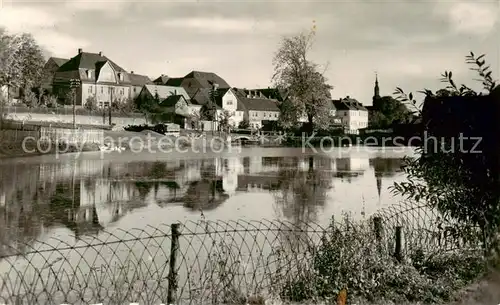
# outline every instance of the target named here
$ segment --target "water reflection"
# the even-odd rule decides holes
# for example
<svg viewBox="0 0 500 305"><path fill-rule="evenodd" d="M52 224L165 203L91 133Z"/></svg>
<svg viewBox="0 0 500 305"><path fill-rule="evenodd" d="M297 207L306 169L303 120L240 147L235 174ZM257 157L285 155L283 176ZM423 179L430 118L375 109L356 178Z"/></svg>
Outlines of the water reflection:
<svg viewBox="0 0 500 305"><path fill-rule="evenodd" d="M332 198L332 189L351 184L352 192L363 192L354 184L369 171L374 171L370 185L377 186L380 197L382 179L396 175L402 164L401 159L376 156L331 158L319 156L309 156L268 157L264 156L224 157L194 160L174 160L166 162L114 162L110 160L94 160L76 159L69 162L47 163L42 164L14 163L0 165L0 235L1 255L11 254L15 251L25 251L24 245L40 238L51 229L62 227L69 229L76 238L96 234L101 230L119 222L124 216L152 206L159 207L167 211L171 208L181 207L187 212L197 216L203 211L211 211L216 215L225 202L234 197L242 208L239 215L232 216L238 218L252 209L251 194L268 194L267 200L269 204L269 218L284 218L296 223L316 221L319 215L325 214L325 208L342 198ZM149 223L145 218L144 225Z"/></svg>

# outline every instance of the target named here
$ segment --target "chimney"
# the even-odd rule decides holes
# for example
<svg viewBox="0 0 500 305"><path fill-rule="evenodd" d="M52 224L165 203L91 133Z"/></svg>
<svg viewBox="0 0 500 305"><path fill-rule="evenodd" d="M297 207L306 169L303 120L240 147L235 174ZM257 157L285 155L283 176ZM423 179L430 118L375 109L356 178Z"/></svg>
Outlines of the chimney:
<svg viewBox="0 0 500 305"><path fill-rule="evenodd" d="M98 53L100 57L101 55L102 57L102 51L101 51Z"/></svg>
<svg viewBox="0 0 500 305"><path fill-rule="evenodd" d="M129 72L132 74L134 74L134 71Z"/></svg>
<svg viewBox="0 0 500 305"><path fill-rule="evenodd" d="M82 48L79 48L78 50L78 54L81 54L82 52Z"/></svg>

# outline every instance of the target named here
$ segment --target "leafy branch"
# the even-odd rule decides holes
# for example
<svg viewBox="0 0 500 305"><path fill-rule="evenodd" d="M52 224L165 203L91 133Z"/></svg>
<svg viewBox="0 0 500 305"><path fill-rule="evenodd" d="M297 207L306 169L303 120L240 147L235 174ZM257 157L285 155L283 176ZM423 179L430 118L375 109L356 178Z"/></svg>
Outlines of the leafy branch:
<svg viewBox="0 0 500 305"><path fill-rule="evenodd" d="M471 67L470 69L477 72L481 78L474 80L482 82L483 88L488 92L492 92L497 85L496 81L492 77L492 72L489 65L485 66L486 63L484 59L485 54L475 57L474 53L470 51L470 55L466 56L466 62L471 65L473 65L476 67Z"/></svg>
<svg viewBox="0 0 500 305"><path fill-rule="evenodd" d="M445 71L441 76L440 82L448 84L444 89L439 90L435 93L428 89L417 91L427 96L471 96L482 95L482 92L478 93L464 84L457 86L453 78L453 73L450 71ZM484 59L485 54L476 57L474 53L470 51L470 54L466 56L466 63L474 66L469 69L478 72L479 78L474 80L482 83L484 89L489 93L493 91L497 85L497 83L492 77L492 72L489 65L487 65ZM408 105L421 115L422 114L421 105L417 105L417 103L412 92L407 93L398 86L393 93L396 97L396 99L401 101Z"/></svg>

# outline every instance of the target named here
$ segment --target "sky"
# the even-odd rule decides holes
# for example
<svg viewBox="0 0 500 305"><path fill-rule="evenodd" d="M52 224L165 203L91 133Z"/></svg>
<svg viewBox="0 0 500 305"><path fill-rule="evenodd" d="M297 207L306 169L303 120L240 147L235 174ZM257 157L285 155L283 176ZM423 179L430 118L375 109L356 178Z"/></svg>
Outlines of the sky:
<svg viewBox="0 0 500 305"><path fill-rule="evenodd" d="M0 0L0 26L12 33L30 32L51 56L69 58L76 56L78 48L95 53L100 52L128 71L146 75L153 79L163 74L173 77L181 77L193 70L217 73L233 87L244 88L268 87L272 85L273 57L283 37L310 31L316 24L316 38L309 58L320 65L333 89L332 98L351 96L366 105L371 104L375 76L377 72L382 95L392 95L396 86L408 91L443 88L439 77L444 70L452 71L456 82L478 87L464 58L472 51L477 54L485 54L496 78L500 71L500 1L425 1L421 0L377 1L363 0L326 1L202 1L132 1L128 0L100 1L83 0L48 1Z"/></svg>

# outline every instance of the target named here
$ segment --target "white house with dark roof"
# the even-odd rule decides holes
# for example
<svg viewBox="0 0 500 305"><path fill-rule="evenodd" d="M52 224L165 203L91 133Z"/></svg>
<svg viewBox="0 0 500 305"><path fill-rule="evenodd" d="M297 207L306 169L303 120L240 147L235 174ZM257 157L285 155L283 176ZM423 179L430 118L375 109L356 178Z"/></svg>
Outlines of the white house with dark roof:
<svg viewBox="0 0 500 305"><path fill-rule="evenodd" d="M346 98L342 98L338 100L333 100L332 102L335 108L336 116L341 119L342 124L346 133L353 134L358 134L360 129L368 127L368 109L355 99L351 98L348 95Z"/></svg>
<svg viewBox="0 0 500 305"><path fill-rule="evenodd" d="M127 99L130 95L131 83L129 73L124 69L103 55L102 52L96 53L83 52L83 49L78 49L78 54L62 65L54 74L53 87L53 93L57 95L60 100L67 100L70 89L70 79L78 79L81 84L76 90L76 106L84 106L89 97L95 97L99 107L109 105L114 101ZM72 101L66 101L68 104Z"/></svg>
<svg viewBox="0 0 500 305"><path fill-rule="evenodd" d="M153 83L149 77L144 75L136 74L132 70L129 74L130 82L131 82L130 99L134 99L138 97L142 89L145 85L152 85Z"/></svg>
<svg viewBox="0 0 500 305"><path fill-rule="evenodd" d="M245 116L245 109L242 103L243 103L241 99L234 88L217 89L216 104L222 109L218 112L221 116L223 111L227 111L230 115L229 122L233 127L237 127L243 120Z"/></svg>
<svg viewBox="0 0 500 305"><path fill-rule="evenodd" d="M237 106L243 114L243 117L240 121L246 118L249 122L251 129L261 129L264 121L278 121L280 113L278 106L278 100L268 97L258 90L252 90L232 88L231 90L237 98L239 103Z"/></svg>

